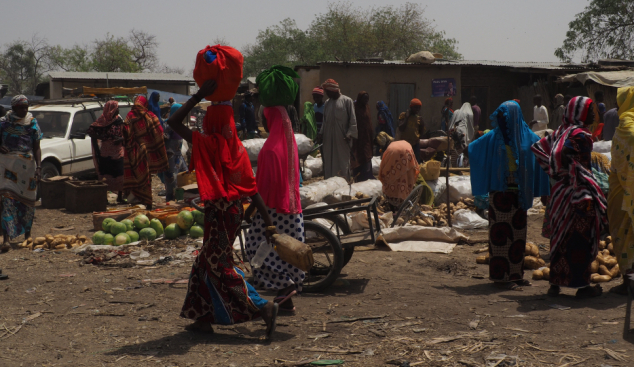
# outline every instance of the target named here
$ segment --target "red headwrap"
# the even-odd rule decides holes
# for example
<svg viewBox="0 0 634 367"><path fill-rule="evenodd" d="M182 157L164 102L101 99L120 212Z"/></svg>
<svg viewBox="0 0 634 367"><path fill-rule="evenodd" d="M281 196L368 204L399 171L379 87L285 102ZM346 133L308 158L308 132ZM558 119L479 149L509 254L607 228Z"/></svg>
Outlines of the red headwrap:
<svg viewBox="0 0 634 367"><path fill-rule="evenodd" d="M323 89L322 88L318 86L313 89L312 94L323 95L324 93Z"/></svg>
<svg viewBox="0 0 634 367"><path fill-rule="evenodd" d="M322 88L329 91L335 92L339 92L340 90L339 84L333 79L328 79L322 84Z"/></svg>
<svg viewBox="0 0 634 367"><path fill-rule="evenodd" d="M204 134L195 131L192 136L193 148L191 167L195 168L198 186L202 201L216 201L223 198L230 202L245 197L254 196L257 192L257 188L248 154L238 137L233 116L232 106L220 105L210 105L207 110L203 123Z"/></svg>
<svg viewBox="0 0 634 367"><path fill-rule="evenodd" d="M418 106L422 106L422 102L419 99L415 98L413 99L412 99L410 103L410 107Z"/></svg>

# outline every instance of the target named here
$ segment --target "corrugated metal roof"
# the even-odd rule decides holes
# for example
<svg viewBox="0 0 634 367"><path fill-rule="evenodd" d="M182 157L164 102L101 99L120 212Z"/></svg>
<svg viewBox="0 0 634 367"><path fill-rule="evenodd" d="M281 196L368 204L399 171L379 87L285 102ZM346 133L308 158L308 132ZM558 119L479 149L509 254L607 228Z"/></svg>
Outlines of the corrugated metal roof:
<svg viewBox="0 0 634 367"><path fill-rule="evenodd" d="M588 64L572 64L556 62L508 62L500 61L478 60L436 60L433 64L411 63L407 63L403 60L387 60L383 62L354 61L350 62L340 61L327 61L317 63L319 64L338 64L342 65L346 64L359 65L392 65L415 66L488 66L497 67L520 68L548 69L549 70L575 70L596 69Z"/></svg>
<svg viewBox="0 0 634 367"><path fill-rule="evenodd" d="M192 77L184 76L179 74L161 73L141 73L107 72L49 72L50 79L60 79L73 80L88 79L107 80L105 79L114 80L127 80L150 81L193 82L195 81Z"/></svg>

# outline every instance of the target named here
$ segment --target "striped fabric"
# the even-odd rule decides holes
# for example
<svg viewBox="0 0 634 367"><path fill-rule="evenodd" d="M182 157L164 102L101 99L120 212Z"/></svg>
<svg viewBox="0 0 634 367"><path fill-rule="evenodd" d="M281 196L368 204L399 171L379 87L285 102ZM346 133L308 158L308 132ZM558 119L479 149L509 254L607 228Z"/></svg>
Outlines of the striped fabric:
<svg viewBox="0 0 634 367"><path fill-rule="evenodd" d="M548 173L554 183L551 190L551 196L548 215L552 231L551 240L551 257L555 252L556 248L565 238L571 228L574 207L584 202L596 211L593 238L593 256L598 252L599 235L603 227L607 225L607 201L591 170L590 163L590 152L586 153L588 157L587 166L577 157L584 153L580 151L570 154L571 150L575 151L575 147L587 146L591 152L592 142L591 134L583 125L593 101L585 97L575 97L570 101L565 113L563 125L558 128L556 132L542 139L533 145L532 149L540 166Z"/></svg>

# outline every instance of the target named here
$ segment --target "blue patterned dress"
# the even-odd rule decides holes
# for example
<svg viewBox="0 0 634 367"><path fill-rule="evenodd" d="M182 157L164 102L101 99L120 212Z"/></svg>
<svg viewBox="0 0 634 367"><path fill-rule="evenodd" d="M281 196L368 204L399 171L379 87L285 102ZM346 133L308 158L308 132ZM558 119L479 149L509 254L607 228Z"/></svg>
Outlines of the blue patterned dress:
<svg viewBox="0 0 634 367"><path fill-rule="evenodd" d="M41 140L43 136L36 119L29 114L24 119L30 119L29 123L23 125L18 123L18 118L11 113L0 119L0 142L2 147L8 148L9 152L1 158L0 167L2 178L0 182L0 193L2 200L1 220L3 233L12 238L18 237L26 232L30 232L35 212L35 194L37 187L34 175L36 164L32 149L35 142Z"/></svg>

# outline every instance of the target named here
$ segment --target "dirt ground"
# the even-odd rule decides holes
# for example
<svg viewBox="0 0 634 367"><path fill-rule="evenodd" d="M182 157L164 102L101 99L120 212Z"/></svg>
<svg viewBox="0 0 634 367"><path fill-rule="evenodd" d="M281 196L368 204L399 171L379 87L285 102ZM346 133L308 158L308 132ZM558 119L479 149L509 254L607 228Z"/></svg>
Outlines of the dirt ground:
<svg viewBox="0 0 634 367"><path fill-rule="evenodd" d="M179 317L187 282L164 282L187 279L192 260L171 261L164 265L130 267L84 264L84 257L66 251L37 253L16 249L0 255L0 267L10 278L0 283L0 366L298 366L317 359L340 359L350 366L633 366L633 342L623 338L626 297L607 293L618 281L604 284L605 294L597 299L577 300L569 288L558 298L547 298L548 282L538 281L521 291L507 291L494 288L487 279L488 266L475 264L475 250L486 245L480 242L472 246L459 244L450 255L422 253L399 253L383 251L357 251L339 279L325 293L296 296L297 314L280 317L273 342L263 342L264 326L262 321L230 326L216 326L214 336L186 332L183 327L191 322ZM67 214L62 210L37 210L33 236L50 233L51 226L74 226L73 233L92 235L92 216ZM530 216L529 239L540 245L548 244L540 235L542 216ZM184 247L196 242L181 242L153 249L153 255L169 256L182 252ZM485 240L486 231L465 233L473 240ZM264 291L264 298L272 299L273 293ZM541 255L548 258L544 246Z"/></svg>

